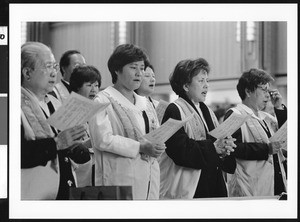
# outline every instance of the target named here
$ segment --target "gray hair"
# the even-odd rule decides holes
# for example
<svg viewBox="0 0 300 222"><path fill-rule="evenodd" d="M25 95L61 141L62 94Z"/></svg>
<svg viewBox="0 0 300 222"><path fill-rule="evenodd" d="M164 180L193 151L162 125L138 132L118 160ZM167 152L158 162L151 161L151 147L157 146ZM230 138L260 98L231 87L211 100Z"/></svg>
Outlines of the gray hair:
<svg viewBox="0 0 300 222"><path fill-rule="evenodd" d="M33 69L34 69L37 62L38 60L39 62L39 53L41 49L42 48L46 48L50 50L51 52L51 49L47 46L44 44L40 42L25 42L21 47L21 83L23 83L23 79L22 70L27 67Z"/></svg>

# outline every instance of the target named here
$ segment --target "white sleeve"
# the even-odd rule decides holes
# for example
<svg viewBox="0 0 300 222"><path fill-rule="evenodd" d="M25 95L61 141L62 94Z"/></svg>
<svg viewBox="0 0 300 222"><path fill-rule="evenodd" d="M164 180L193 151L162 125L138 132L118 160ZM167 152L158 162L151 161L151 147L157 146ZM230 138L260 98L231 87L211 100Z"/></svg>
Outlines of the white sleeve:
<svg viewBox="0 0 300 222"><path fill-rule="evenodd" d="M112 120L108 116L108 112L113 111L110 104L106 109L102 111L95 114L89 122L89 127L92 144L93 148L102 151L110 152L116 154L127 157L132 158L136 158L139 152L140 142L134 140L123 136L118 134L118 132L113 132L112 125ZM101 95L93 100L98 103L109 102L109 101L105 96Z"/></svg>

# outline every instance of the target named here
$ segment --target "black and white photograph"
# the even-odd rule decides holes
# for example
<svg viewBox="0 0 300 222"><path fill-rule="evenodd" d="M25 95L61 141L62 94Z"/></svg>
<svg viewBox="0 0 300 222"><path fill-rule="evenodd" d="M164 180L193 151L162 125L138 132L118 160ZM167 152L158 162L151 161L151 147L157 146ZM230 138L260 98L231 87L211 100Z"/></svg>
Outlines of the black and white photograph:
<svg viewBox="0 0 300 222"><path fill-rule="evenodd" d="M9 4L9 92L3 96L8 98L9 121L8 142L8 194L10 219L98 219L177 218L182 219L297 218L298 159L297 94L298 87L297 52L297 4Z"/></svg>

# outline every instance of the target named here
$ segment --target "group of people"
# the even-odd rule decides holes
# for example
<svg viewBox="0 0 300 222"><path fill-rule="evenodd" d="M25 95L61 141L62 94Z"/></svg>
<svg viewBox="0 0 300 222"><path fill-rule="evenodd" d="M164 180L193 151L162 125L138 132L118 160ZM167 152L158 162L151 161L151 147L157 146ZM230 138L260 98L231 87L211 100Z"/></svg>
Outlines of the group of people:
<svg viewBox="0 0 300 222"><path fill-rule="evenodd" d="M131 186L133 200L184 199L237 196L274 196L286 191L286 162L287 154L281 149L282 141L272 142L269 139L287 119L287 111L282 102L282 97L277 90L270 90L270 83L274 79L262 69L251 69L241 75L237 87L242 103L228 110L224 119L228 118L233 112L250 115L245 123L231 136L218 140L207 133L220 125L213 111L204 103L208 92L210 65L204 58L182 60L176 66L170 76L170 85L179 98L168 104L160 123L156 111L159 102L151 98L155 85L155 72L145 51L138 46L131 44L123 44L116 47L107 62L112 79L112 85L100 91L101 81L101 74L94 66L86 64L84 56L77 50L66 51L57 64L50 47L38 42L26 42L21 49L21 199L28 200L52 199L67 200L70 187L102 186ZM47 118L60 107L72 91L99 104L109 104L106 108L95 114L87 123L61 131L48 124ZM191 115L191 119L164 143L147 141L144 135L156 129L170 118L182 120ZM269 100L274 106L275 116L263 111ZM63 78L57 82L57 76L59 69Z"/></svg>

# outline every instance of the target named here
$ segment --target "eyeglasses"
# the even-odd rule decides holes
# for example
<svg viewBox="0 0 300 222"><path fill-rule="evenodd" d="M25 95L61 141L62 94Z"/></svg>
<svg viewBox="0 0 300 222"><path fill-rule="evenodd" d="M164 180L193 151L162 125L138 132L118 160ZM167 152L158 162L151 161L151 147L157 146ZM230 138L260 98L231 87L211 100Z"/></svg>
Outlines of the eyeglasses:
<svg viewBox="0 0 300 222"><path fill-rule="evenodd" d="M266 87L264 88L260 86L257 86L257 88L260 88L265 94L269 94L269 89Z"/></svg>
<svg viewBox="0 0 300 222"><path fill-rule="evenodd" d="M54 69L57 73L59 70L59 63L47 63L44 68L47 69L48 72L50 72Z"/></svg>

